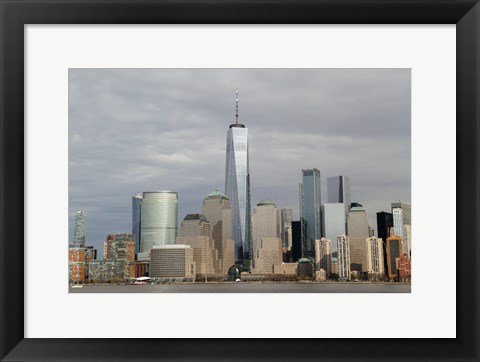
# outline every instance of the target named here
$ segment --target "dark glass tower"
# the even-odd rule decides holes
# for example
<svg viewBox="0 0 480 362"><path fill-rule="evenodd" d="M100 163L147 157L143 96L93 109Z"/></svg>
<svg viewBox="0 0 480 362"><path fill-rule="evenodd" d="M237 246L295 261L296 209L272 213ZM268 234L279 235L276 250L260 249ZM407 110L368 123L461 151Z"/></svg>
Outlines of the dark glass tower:
<svg viewBox="0 0 480 362"><path fill-rule="evenodd" d="M315 168L311 169L302 169L302 182L300 185L300 219L304 221L302 225L302 257L314 259L314 252L315 240L321 239L322 235L321 204L320 179L320 171Z"/></svg>
<svg viewBox="0 0 480 362"><path fill-rule="evenodd" d="M248 129L242 124L238 123L238 90L236 93L236 122L231 124L227 133L226 156L225 187L225 193L231 202L232 212L232 236L235 243L235 255L237 262L241 262L248 268L250 267L251 253L251 213L250 190L249 160L248 145Z"/></svg>

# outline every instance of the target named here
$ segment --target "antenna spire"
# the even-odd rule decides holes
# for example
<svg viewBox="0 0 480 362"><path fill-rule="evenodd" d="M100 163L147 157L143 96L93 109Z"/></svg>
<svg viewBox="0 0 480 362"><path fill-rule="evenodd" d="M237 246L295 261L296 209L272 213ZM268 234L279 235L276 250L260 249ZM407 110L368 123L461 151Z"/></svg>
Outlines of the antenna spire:
<svg viewBox="0 0 480 362"><path fill-rule="evenodd" d="M236 87L236 124L238 124L238 87Z"/></svg>

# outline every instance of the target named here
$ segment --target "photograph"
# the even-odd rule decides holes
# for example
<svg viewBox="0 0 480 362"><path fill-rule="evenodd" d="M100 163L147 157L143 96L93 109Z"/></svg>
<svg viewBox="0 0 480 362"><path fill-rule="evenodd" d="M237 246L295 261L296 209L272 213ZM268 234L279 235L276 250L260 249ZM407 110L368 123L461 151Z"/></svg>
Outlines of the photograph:
<svg viewBox="0 0 480 362"><path fill-rule="evenodd" d="M68 167L69 189L68 282L70 293L410 293L412 277L411 165L411 69L407 68L210 68L169 69L137 68L69 68L68 73Z"/></svg>

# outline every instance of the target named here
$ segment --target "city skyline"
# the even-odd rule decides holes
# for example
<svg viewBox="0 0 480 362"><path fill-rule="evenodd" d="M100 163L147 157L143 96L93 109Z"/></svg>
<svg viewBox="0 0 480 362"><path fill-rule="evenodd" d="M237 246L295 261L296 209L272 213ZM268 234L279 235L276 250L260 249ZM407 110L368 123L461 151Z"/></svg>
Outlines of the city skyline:
<svg viewBox="0 0 480 362"><path fill-rule="evenodd" d="M138 193L150 190L170 189L179 192L179 221L187 214L200 212L203 200L213 189L223 190L225 167L225 135L229 125L235 122L235 84L240 90L239 120L249 128L250 163L252 206L266 198L272 199L278 208L293 208L293 219L298 220L298 185L301 181L301 168L319 168L321 175L321 189L326 191L326 177L344 175L350 178L352 201L359 202L366 208L371 226L376 226L376 212L389 210L393 201L410 202L410 69L220 69L69 69L69 133L70 219L78 209L86 212L87 243L101 250L106 235L115 232L132 232L131 198ZM326 202L326 193L322 191L322 203Z"/></svg>

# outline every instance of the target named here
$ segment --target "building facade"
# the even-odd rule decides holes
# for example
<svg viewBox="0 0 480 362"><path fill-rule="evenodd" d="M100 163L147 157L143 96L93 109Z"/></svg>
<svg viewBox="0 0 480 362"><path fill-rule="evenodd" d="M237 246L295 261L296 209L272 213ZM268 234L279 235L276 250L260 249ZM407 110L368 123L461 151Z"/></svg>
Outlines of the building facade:
<svg viewBox="0 0 480 362"><path fill-rule="evenodd" d="M280 225L281 229L281 233L282 245L286 250L290 250L292 247L292 228L293 214L293 210L288 208L283 208L285 209L281 209L281 221Z"/></svg>
<svg viewBox="0 0 480 362"><path fill-rule="evenodd" d="M350 265L351 265L350 258L349 237L346 235L341 235L337 237L337 248L338 270L338 278L341 280L350 280L350 276L351 272Z"/></svg>
<svg viewBox="0 0 480 362"><path fill-rule="evenodd" d="M151 251L149 277L156 278L171 278L185 280L195 280L196 272L193 252L194 254L192 246L179 244L169 245L164 245L154 246Z"/></svg>
<svg viewBox="0 0 480 362"><path fill-rule="evenodd" d="M254 210L252 217L252 230L253 256L252 271L256 273L273 273L273 264L282 264L282 241L280 238L281 231L280 222L280 211L276 207L272 200L266 199L259 202Z"/></svg>
<svg viewBox="0 0 480 362"><path fill-rule="evenodd" d="M326 238L322 238L315 241L315 270L320 272L320 268L324 270L326 274L326 278L329 278L331 274L331 265L332 261L331 246L331 240Z"/></svg>
<svg viewBox="0 0 480 362"><path fill-rule="evenodd" d="M248 131L244 124L238 123L238 93L237 91L236 102L236 122L231 124L227 133L226 156L225 185L225 193L230 201L232 209L232 235L235 242L235 256L237 261L250 268L251 253L252 249L251 240L251 218L250 185Z"/></svg>
<svg viewBox="0 0 480 362"><path fill-rule="evenodd" d="M124 261L124 279L134 278L136 273L135 272L135 235L122 233L115 234L108 234L104 243L104 259L113 261L122 260Z"/></svg>
<svg viewBox="0 0 480 362"><path fill-rule="evenodd" d="M135 254L137 255L140 251L141 229L141 203L143 199L142 194L138 194L132 197L132 233L135 237Z"/></svg>
<svg viewBox="0 0 480 362"><path fill-rule="evenodd" d="M374 237L366 238L367 256L367 262L366 271L370 274L378 275L378 279L382 279L384 275L384 260L383 243L382 239Z"/></svg>
<svg viewBox="0 0 480 362"><path fill-rule="evenodd" d="M139 260L143 260L148 259L148 254L154 245L174 244L178 233L178 193L173 191L154 191L152 192L144 192L141 207L141 229L140 234L141 238L140 245L140 253L147 254L147 258L139 256Z"/></svg>
<svg viewBox="0 0 480 362"><path fill-rule="evenodd" d="M327 203L340 203L344 205L345 219L349 212L351 202L350 183L350 179L345 176L334 176L327 178Z"/></svg>
<svg viewBox="0 0 480 362"><path fill-rule="evenodd" d="M306 221L305 223L301 223L302 229L302 256L313 260L314 256L314 246L315 240L322 238L321 198L320 181L320 171L315 168L311 169L302 169L302 182L299 188L300 198L300 218Z"/></svg>
<svg viewBox="0 0 480 362"><path fill-rule="evenodd" d="M197 277L203 278L207 278L209 274L213 276L219 268L218 257L217 251L214 247L214 243L211 235L210 223L203 214L188 214L185 217L181 225L178 236L176 240L176 244L189 245L193 250L193 260L195 263Z"/></svg>
<svg viewBox="0 0 480 362"><path fill-rule="evenodd" d="M399 236L392 233L387 239L386 246L387 244L386 256L387 254L387 261L388 275L389 279L395 279L397 276L397 264L396 259L403 255L402 250L402 238Z"/></svg>
<svg viewBox="0 0 480 362"><path fill-rule="evenodd" d="M351 271L355 271L362 272L366 271L367 266L366 243L366 239L369 238L369 233L368 218L365 209L359 206L351 207L348 217L347 226L350 245L350 251Z"/></svg>
<svg viewBox="0 0 480 362"><path fill-rule="evenodd" d="M410 255L409 242L409 238L406 234L407 230L403 227L411 224L411 205L406 203L400 202L395 202L391 204L393 217L393 232L402 238L402 249L404 254Z"/></svg>
<svg viewBox="0 0 480 362"><path fill-rule="evenodd" d="M75 215L74 222L74 240L73 244L82 247L84 247L86 243L86 213L83 211L77 211Z"/></svg>
<svg viewBox="0 0 480 362"><path fill-rule="evenodd" d="M323 212L324 230L325 238L335 241L339 235L347 234L347 228L346 226L347 222L345 210L345 205L342 203L327 203L323 205ZM336 245L332 245L332 251L336 251Z"/></svg>
<svg viewBox="0 0 480 362"><path fill-rule="evenodd" d="M232 236L232 213L231 204L226 195L217 190L209 194L203 201L202 213L210 223L211 230L214 247L218 252L219 266L217 273L227 274L230 267L235 264L235 245Z"/></svg>

